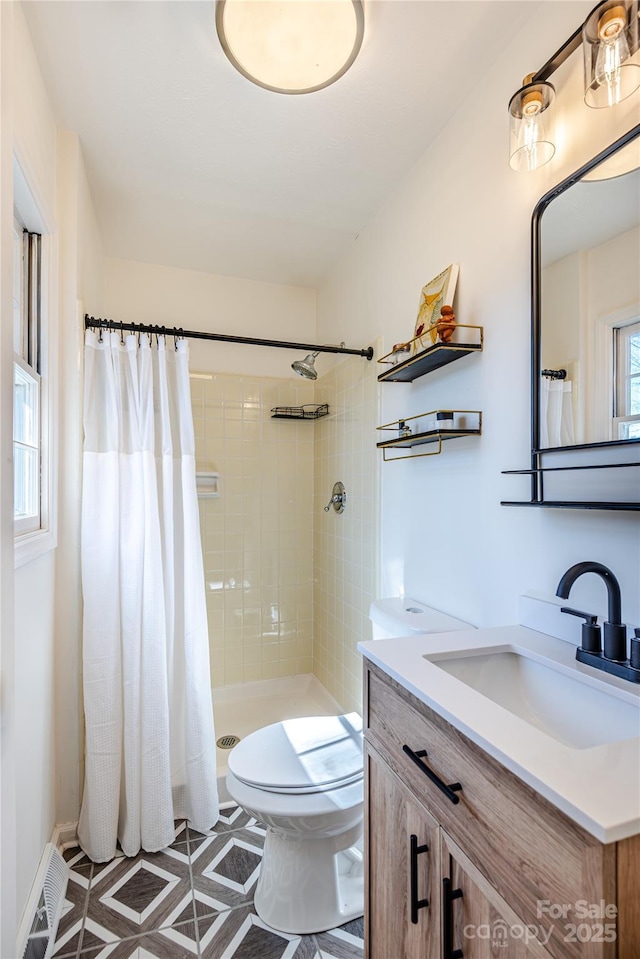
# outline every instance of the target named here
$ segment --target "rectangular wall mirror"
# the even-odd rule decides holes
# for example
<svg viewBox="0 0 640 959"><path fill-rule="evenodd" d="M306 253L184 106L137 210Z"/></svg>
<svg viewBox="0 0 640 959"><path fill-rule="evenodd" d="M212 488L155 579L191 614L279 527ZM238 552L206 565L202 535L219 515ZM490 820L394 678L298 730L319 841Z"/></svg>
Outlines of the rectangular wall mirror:
<svg viewBox="0 0 640 959"><path fill-rule="evenodd" d="M640 440L640 126L636 129L541 200L536 209L533 222L534 340L534 451Z"/></svg>
<svg viewBox="0 0 640 959"><path fill-rule="evenodd" d="M502 501L503 505L562 508L640 511L640 123L539 201L532 217L532 303L531 468L504 471L530 478L530 499Z"/></svg>

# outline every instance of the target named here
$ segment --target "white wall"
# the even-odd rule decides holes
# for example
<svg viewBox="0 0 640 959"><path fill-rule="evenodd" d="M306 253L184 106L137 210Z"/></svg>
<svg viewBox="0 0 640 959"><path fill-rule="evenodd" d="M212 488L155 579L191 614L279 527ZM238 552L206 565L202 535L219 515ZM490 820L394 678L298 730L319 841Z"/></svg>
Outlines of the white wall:
<svg viewBox="0 0 640 959"><path fill-rule="evenodd" d="M55 731L54 694L54 646L55 554L52 550L15 571L15 664L16 784L17 810L16 825L19 838L16 879L17 902L19 911L24 907L45 843L50 839L55 821L55 770L54 739Z"/></svg>
<svg viewBox="0 0 640 959"><path fill-rule="evenodd" d="M344 711L362 710L362 661L356 645L370 631L369 608L378 591L379 503L376 439L380 393L375 363L359 357L346 357L316 383L316 402L329 404L329 415L315 423L313 538L314 576L313 605L313 671ZM324 510L337 480L344 483L347 498L344 513Z"/></svg>
<svg viewBox="0 0 640 959"><path fill-rule="evenodd" d="M580 310L582 282L581 271L582 259L579 251L574 252L551 264L542 271L542 281L544 304L542 319L541 363L543 367L556 369L567 363L578 361L580 357Z"/></svg>
<svg viewBox="0 0 640 959"><path fill-rule="evenodd" d="M79 793L80 717L78 698L80 585L78 568L79 414L81 399L79 348L82 334L77 305L78 296L88 296L100 306L101 248L77 138L59 136L19 3L0 4L1 49L0 194L1 295L3 316L10 315L11 277L10 241L13 218L12 161L16 156L50 239L52 304L49 378L53 384L51 397L54 419L64 425L53 433L54 511L57 489L60 493L58 545L14 570L12 468L12 374L13 348L10 322L3 324L0 358L0 389L2 393L0 496L2 635L2 812L0 955L15 956L16 933L45 843L50 839L56 821L77 818Z"/></svg>
<svg viewBox="0 0 640 959"><path fill-rule="evenodd" d="M582 335L589 373L585 400L587 429L586 434L589 442L619 437L611 418L613 412L611 401L613 383L614 351L612 332L613 327L636 321L640 316L640 228L636 227L593 248L583 255L583 273L586 304L584 329Z"/></svg>
<svg viewBox="0 0 640 959"><path fill-rule="evenodd" d="M637 121L637 101L603 111L588 110L582 103L579 53L556 74L558 147L555 160L532 175L515 174L508 168L508 102L524 74L544 62L589 12L590 2L540 4L536 13L479 84L483 96L471 98L452 120L320 289L318 303L318 336L328 340L343 335L353 342L382 334L386 349L412 335L421 285L452 261L461 264L456 309L458 321L485 326L485 350L409 385L383 385L383 422L436 408L483 409L483 437L451 441L440 457L382 465L382 591L388 596L401 590L478 625L517 622L517 596L531 587L553 594L561 574L573 561L595 559L613 567L623 586L623 612L628 619L640 622L640 521L637 514L501 508L499 500L528 498L528 481L500 476L503 469L526 468L529 462L530 264L530 218L536 202L545 192ZM605 606L605 591L589 576L576 586L571 599L601 611Z"/></svg>
<svg viewBox="0 0 640 959"><path fill-rule="evenodd" d="M0 845L0 956L11 956L15 940L16 914L16 882L15 738L14 640L13 551L13 463L5 453L12 443L13 335L11 324L4 322L0 324L0 448L3 454L0 458ZM3 3L0 7L0 310L2 316L9 316L11 311L13 210L12 179L11 91L13 40L13 9L11 4Z"/></svg>
<svg viewBox="0 0 640 959"><path fill-rule="evenodd" d="M91 302L99 312L103 297L102 278L103 257L102 245L89 190L78 138L74 133L66 131L58 134L59 171L57 189L60 230L60 320L61 346L59 352L59 472L61 479L58 498L59 527L56 563L56 592L55 615L56 652L55 664L56 822L77 821L84 775L84 735L82 701L81 642L82 612L80 568L80 528L82 460L83 352L83 302Z"/></svg>
<svg viewBox="0 0 640 959"><path fill-rule="evenodd" d="M55 820L54 760L53 739L55 724L53 687L54 653L55 550L50 551L15 570L15 659L14 688L15 692L17 832L20 838L15 881L18 917L25 904L45 843L50 839ZM14 10L13 111L13 140L14 150L48 231L56 235L56 129L21 8L17 5ZM55 383L55 370L50 372Z"/></svg>
<svg viewBox="0 0 640 959"><path fill-rule="evenodd" d="M602 442L618 436L612 432L613 354L612 329L636 318L640 312L640 278L638 274L640 259L640 228L636 227L591 248L582 248L550 264L542 272L543 298L541 356L542 367L556 369L566 367L573 387L572 394L576 443Z"/></svg>
<svg viewBox="0 0 640 959"><path fill-rule="evenodd" d="M305 343L316 342L316 295L313 289L287 286L111 258L106 260L106 314L116 321L155 324L194 330ZM190 367L195 370L262 376L297 376L290 370L291 362L301 355L291 350L190 340ZM95 307L88 301L86 311L95 316Z"/></svg>

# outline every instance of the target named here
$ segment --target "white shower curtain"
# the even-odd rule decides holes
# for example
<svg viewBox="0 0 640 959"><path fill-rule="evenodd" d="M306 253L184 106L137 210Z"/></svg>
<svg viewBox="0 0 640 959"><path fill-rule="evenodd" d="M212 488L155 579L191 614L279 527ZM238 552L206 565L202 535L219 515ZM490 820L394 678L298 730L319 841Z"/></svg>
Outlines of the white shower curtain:
<svg viewBox="0 0 640 959"><path fill-rule="evenodd" d="M542 375L540 390L540 447L544 449L574 444L574 426L572 392L572 382L568 380L550 379Z"/></svg>
<svg viewBox="0 0 640 959"><path fill-rule="evenodd" d="M167 847L174 840L174 818L188 818L197 830L209 829L218 819L214 731L210 682L207 621L195 475L194 438L189 386L188 349L185 340L152 343L149 337L106 333L101 342L95 333L87 330L85 344L85 389L82 517L83 655L86 744L84 793L78 833L82 849L97 863L114 858L118 839L126 856Z"/></svg>

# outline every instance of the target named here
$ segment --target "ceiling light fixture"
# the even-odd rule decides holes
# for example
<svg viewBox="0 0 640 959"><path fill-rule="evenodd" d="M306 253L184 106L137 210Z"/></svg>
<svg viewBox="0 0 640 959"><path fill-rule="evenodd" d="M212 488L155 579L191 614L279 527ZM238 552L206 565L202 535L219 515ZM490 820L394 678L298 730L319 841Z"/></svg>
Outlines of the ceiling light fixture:
<svg viewBox="0 0 640 959"><path fill-rule="evenodd" d="M550 160L556 151L549 130L548 115L543 115L553 102L555 90L547 79L583 44L585 79L585 102L588 107L598 108L612 106L632 95L640 86L639 0L602 0L591 12L584 22L537 72L526 77L523 86L509 101L510 127L509 166L518 171L533 171Z"/></svg>
<svg viewBox="0 0 640 959"><path fill-rule="evenodd" d="M250 81L273 92L292 94L311 93L328 86L344 75L354 62L361 48L364 32L364 13L362 0L216 0L216 29L224 52L235 68Z"/></svg>

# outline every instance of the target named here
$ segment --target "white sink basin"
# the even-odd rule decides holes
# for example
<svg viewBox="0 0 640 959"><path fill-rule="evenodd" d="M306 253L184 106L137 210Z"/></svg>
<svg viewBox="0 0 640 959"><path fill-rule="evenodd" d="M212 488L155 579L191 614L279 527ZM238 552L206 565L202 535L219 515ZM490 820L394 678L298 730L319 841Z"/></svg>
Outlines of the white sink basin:
<svg viewBox="0 0 640 959"><path fill-rule="evenodd" d="M569 669L550 660L542 662L524 652L500 647L426 655L425 659L466 685L561 743L575 749L583 749L628 740L640 736L640 708L613 689L598 681L584 681L578 673L571 675Z"/></svg>

